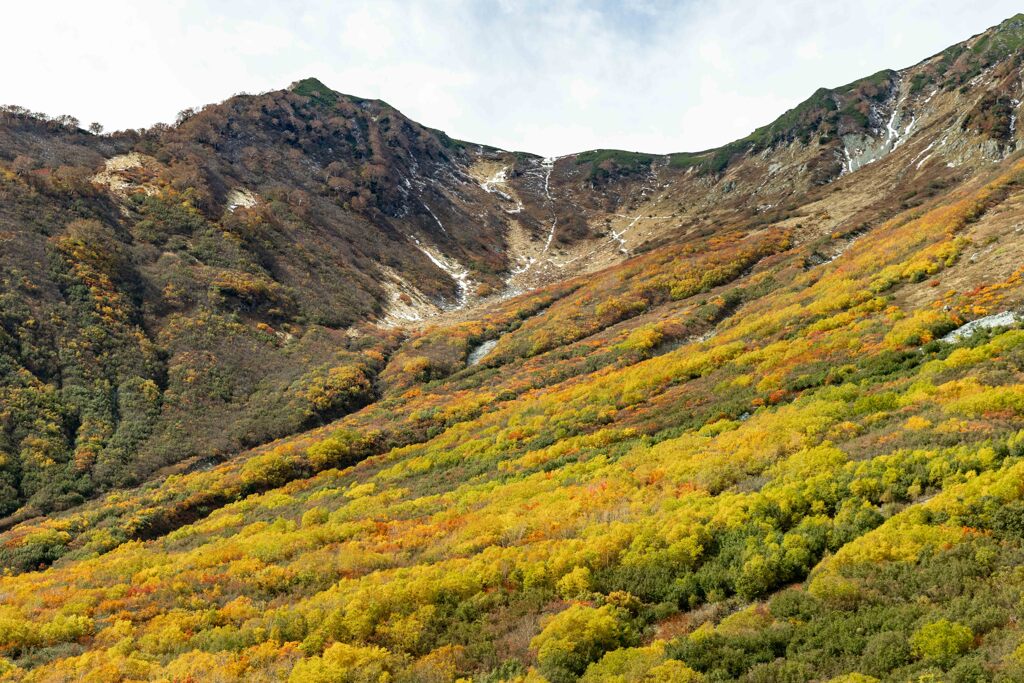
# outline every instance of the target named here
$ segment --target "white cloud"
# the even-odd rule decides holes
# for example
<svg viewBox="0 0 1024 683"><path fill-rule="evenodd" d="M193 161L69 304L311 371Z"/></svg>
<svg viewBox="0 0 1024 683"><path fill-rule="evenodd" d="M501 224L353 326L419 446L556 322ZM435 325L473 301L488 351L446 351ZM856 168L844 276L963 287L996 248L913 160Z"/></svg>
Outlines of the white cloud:
<svg viewBox="0 0 1024 683"><path fill-rule="evenodd" d="M10 60L0 74L0 100L53 113L72 113L84 121L99 120L110 128L137 127L171 120L179 109L218 100L240 91L256 92L283 87L297 78L314 75L338 90L386 100L415 119L463 139L552 155L602 146L661 151L702 149L732 140L769 121L822 86L836 86L887 67L907 66L1016 12L1015 3L993 0L982 6L950 0L890 2L861 0L855 13L846 3L799 0L765 3L752 0L646 0L641 4L527 0L412 2L408 0L302 0L275 2L173 0L161 3L67 1L13 4L6 8L0 35Z"/></svg>
<svg viewBox="0 0 1024 683"><path fill-rule="evenodd" d="M365 7L358 9L346 15L338 38L346 50L358 53L370 59L384 59L394 48L395 40L392 25L403 18L394 16L387 5L381 5L376 11Z"/></svg>
<svg viewBox="0 0 1024 683"><path fill-rule="evenodd" d="M822 58L823 54L820 46L817 41L812 39L813 40L806 40L798 44L795 50L797 56L803 60L813 60Z"/></svg>

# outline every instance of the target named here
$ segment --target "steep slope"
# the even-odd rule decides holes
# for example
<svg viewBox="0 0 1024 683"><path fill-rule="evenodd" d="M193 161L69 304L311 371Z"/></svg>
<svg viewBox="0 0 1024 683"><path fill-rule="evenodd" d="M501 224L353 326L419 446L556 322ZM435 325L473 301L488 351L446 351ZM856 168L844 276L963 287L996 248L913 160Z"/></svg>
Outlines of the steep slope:
<svg viewBox="0 0 1024 683"><path fill-rule="evenodd" d="M697 232L721 229L749 222L801 224L796 239L804 240L856 229L912 205L1002 159L1018 148L1016 113L1022 95L1020 46L1024 35L1024 14L910 68L887 70L839 88L822 89L772 123L729 145L703 152L660 155L604 150L572 155L555 161L549 175L539 160L526 159L510 167L511 187L534 187L543 174L546 187L570 208L576 222L564 221L566 234L604 237L601 241L583 241L550 259L552 267L563 268L571 257L570 275L613 262L638 251ZM850 178L852 170L871 170ZM556 246L563 230L555 230ZM886 165L874 163L892 156Z"/></svg>
<svg viewBox="0 0 1024 683"><path fill-rule="evenodd" d="M338 95L312 80L264 96L242 96L187 117L175 129L102 138L12 112L0 130L11 145L2 177L3 263L4 480L16 494L64 480L64 504L94 492L103 466L147 451L156 435L182 449L149 467L212 452L191 444L217 434L222 454L57 514L14 523L0 537L0 680L618 680L1020 680L1024 675L1020 576L1024 367L1022 359L1024 165L1016 151L1024 18L1018 17L914 67L823 92L742 141L706 153L662 156L598 150L551 161L457 142L407 121L386 105ZM428 309L443 310L433 327L404 332L351 322ZM329 424L234 454L234 450L329 419ZM460 278L492 287L460 294ZM414 303L397 307L389 281Z"/></svg>
<svg viewBox="0 0 1024 683"><path fill-rule="evenodd" d="M206 461L333 418L374 398L374 379L400 335L386 329L469 304L489 291L503 291L509 268L501 202L466 172L475 162L463 144L412 122L385 104L340 95L308 79L287 90L234 99L182 115L177 126L101 137L13 108L5 110L0 128L4 160L0 220L5 247L0 257L4 296L0 309L3 399L8 408L0 441L0 515L15 513L4 525L38 512L72 505L101 490L134 482L166 464ZM523 223L543 241L540 225ZM385 329L358 327L381 320Z"/></svg>
<svg viewBox="0 0 1024 683"><path fill-rule="evenodd" d="M1020 499L1019 330L986 332L949 344L931 341L968 317L1022 306L1021 271L975 279L970 290L933 286L930 280L954 282L973 266L969 254L981 245L1013 253L1024 239L1014 226L1024 191L1021 165L1012 163L965 188L877 226L830 263L807 266L811 249L792 245L785 227L719 236L707 243L661 248L601 275L513 303L490 319L423 336L417 351L459 335L491 337L510 327L483 362L442 380L397 393L329 428L255 451L212 470L184 475L6 535L7 558L69 554L52 569L5 579L7 654L38 677L84 674L153 678L322 679L329 672L389 671L406 680L452 680L456 674L513 680L534 662L549 680L571 680L606 651L624 647L588 674L595 681L617 668L704 671L711 679L810 680L857 670L905 678L960 666L1013 678L1021 670L1005 644L1015 642L1021 585L1008 579L1021 547L1010 521L988 510L999 501L1011 511ZM908 645L944 617L981 640L935 653ZM820 642L829 631L859 634L824 656ZM772 593L811 574L808 588ZM238 499L204 519L203 507ZM961 580L957 591L943 591L953 570ZM905 304L925 292L937 305Z"/></svg>
<svg viewBox="0 0 1024 683"><path fill-rule="evenodd" d="M703 153L662 156L602 150L552 160L461 142L409 120L384 103L342 95L311 78L270 94L240 96L181 116L176 126L100 137L10 107L0 126L4 159L4 305L4 398L12 407L4 427L1 514L13 514L0 527L51 509L68 507L102 490L139 481L163 466L217 460L237 450L332 419L377 398L376 378L401 336L385 328L464 319L510 296L612 265L651 248L759 225L787 226L795 243L816 243L815 259L828 259L864 229L963 181L1016 149L1021 20L1017 18L909 69L883 72L841 88L819 91L807 101L741 141ZM385 329L355 329L369 322L382 322Z"/></svg>

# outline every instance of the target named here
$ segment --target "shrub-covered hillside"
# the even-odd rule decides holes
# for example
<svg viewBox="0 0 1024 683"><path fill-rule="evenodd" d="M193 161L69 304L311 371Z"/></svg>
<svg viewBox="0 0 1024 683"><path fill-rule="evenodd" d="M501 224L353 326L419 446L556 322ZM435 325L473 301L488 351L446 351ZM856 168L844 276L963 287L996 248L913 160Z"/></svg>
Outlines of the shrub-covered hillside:
<svg viewBox="0 0 1024 683"><path fill-rule="evenodd" d="M1020 18L917 65L825 92L734 146L682 158L602 150L556 161L470 146L403 119L385 104L340 95L311 80L265 96L239 96L159 130L101 136L9 109L0 130L0 514L0 661L0 681L590 682L1024 681L1024 162L995 102L1020 94Z"/></svg>
<svg viewBox="0 0 1024 683"><path fill-rule="evenodd" d="M813 267L785 229L758 229L657 250L601 274L510 302L489 316L425 334L407 345L382 400L326 428L247 453L227 463L105 497L72 513L17 527L2 538L5 563L15 572L0 581L3 666L11 680L455 680L873 680L1017 680L1024 675L1020 520L1024 482L1024 334L1010 324L940 340L967 320L1018 307L1024 294L1017 266L959 287L978 249L1015 252L1022 244L1015 217L1024 198L1024 166L1010 164L929 205L897 216L856 239L834 261ZM498 343L480 363L463 369L443 361L490 337Z"/></svg>
<svg viewBox="0 0 1024 683"><path fill-rule="evenodd" d="M468 287L497 283L505 265L491 196L463 174L467 156L442 133L414 124L383 103L343 97L308 79L280 92L237 96L221 104L182 113L176 126L100 136L85 132L64 116L53 120L10 106L0 112L0 399L0 528L36 514L68 508L105 490L136 483L164 466L219 460L239 450L328 421L373 400L375 379L400 334L363 326L387 318L406 301L439 311L471 296ZM466 292L448 271L466 274ZM473 205L473 224L467 222L464 205Z"/></svg>

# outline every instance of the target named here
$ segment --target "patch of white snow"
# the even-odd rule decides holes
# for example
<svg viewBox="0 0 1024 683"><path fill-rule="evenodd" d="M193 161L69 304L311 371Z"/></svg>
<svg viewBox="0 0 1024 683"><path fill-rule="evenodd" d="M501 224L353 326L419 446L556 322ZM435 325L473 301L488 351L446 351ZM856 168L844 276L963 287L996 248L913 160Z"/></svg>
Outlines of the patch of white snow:
<svg viewBox="0 0 1024 683"><path fill-rule="evenodd" d="M1024 317L1013 311L1006 311L995 314L974 320L952 331L940 339L941 341L949 343L954 343L969 336L978 330L1012 326L1021 322Z"/></svg>
<svg viewBox="0 0 1024 683"><path fill-rule="evenodd" d="M443 233L448 234L443 224L437 216L431 209L427 203L421 200L421 204L422 204L429 214L435 221L442 231Z"/></svg>
<svg viewBox="0 0 1024 683"><path fill-rule="evenodd" d="M478 364L494 349L497 344L497 339L482 342L479 346L472 350L468 356L467 362L467 366L474 366Z"/></svg>
<svg viewBox="0 0 1024 683"><path fill-rule="evenodd" d="M556 157L547 157L542 160L541 165L546 169L544 179L544 189L545 197L549 200L553 199L550 193L550 177L553 170L556 159Z"/></svg>
<svg viewBox="0 0 1024 683"><path fill-rule="evenodd" d="M469 270L457 261L443 254L435 248L421 243L414 238L416 247L429 258L434 265L446 273L455 281L457 288L457 298L455 308L462 308L467 301L472 283Z"/></svg>

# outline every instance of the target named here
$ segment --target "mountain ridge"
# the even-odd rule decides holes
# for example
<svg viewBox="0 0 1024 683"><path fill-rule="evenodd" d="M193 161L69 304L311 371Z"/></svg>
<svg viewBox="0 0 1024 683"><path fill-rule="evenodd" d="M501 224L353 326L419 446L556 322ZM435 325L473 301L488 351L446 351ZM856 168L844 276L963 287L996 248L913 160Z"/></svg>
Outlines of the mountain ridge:
<svg viewBox="0 0 1024 683"><path fill-rule="evenodd" d="M351 323L369 318L400 327L457 321L508 296L606 267L628 257L709 230L728 230L750 221L788 223L797 242L820 241L822 234L854 234L897 211L871 189L840 215L818 210L826 222L791 219L814 194L906 144L919 146L912 179L879 178L877 187L900 182L905 196L927 196L929 186L956 184L961 163L973 169L1001 158L1015 147L1013 124L971 113L926 144L914 108L930 106L939 126L985 69L1006 69L1024 31L1020 15L902 71L887 70L836 89L819 89L812 97L743 139L705 152L658 155L597 150L551 159L458 141L409 120L387 103L338 93L312 77L261 95L243 95L182 115L175 127L98 137L78 130L65 119L42 120L19 108L7 107L5 145L14 174L42 189L105 203L106 228L78 226L79 232L121 251L125 272L115 276L96 264L66 261L74 281L100 277L134 322L114 337L148 336L129 365L152 367L148 375L112 378L93 368L86 392L104 404L93 446L76 445L80 462L93 462L109 447L119 420L100 387L130 381L155 382L161 394L167 379L199 372L192 344L200 343L210 362L230 369L226 402L211 385L188 410L252 411L250 369L230 348L190 340L196 331L217 321L231 336L250 326L250 354L283 363L279 383L267 387L273 411L291 415L266 436L276 436L348 409L347 399L315 409L295 382L322 383L287 358L289 341L302 333L362 335ZM148 440L156 449L129 481L152 469L251 445L250 436L211 441L206 428L178 445L160 444L152 430L162 419L148 416L129 453ZM979 86L978 103L1007 101L1008 75ZM382 362L355 360L356 387L370 385ZM960 149L946 167L922 166L936 154L935 146ZM154 341L161 330L178 329L186 342ZM45 385L61 360L38 365ZM163 347L171 365L153 357L149 347ZM71 399L70 415L82 415L84 399ZM169 402L160 397L148 411L166 412ZM943 80L932 83L935 63L945 67ZM364 389L354 390L357 403L371 399ZM62 238L73 255L76 236ZM378 348L392 350L400 334ZM321 362L330 363L320 340ZM936 110L936 96L950 101ZM175 353L185 364L175 372Z"/></svg>
<svg viewBox="0 0 1024 683"><path fill-rule="evenodd" d="M0 680L585 681L739 681L1017 680L1024 675L1020 626L1024 339L1018 325L1024 300L1024 171L1018 150L1024 15L917 64L817 93L751 139L682 158L599 149L553 160L461 142L407 119L384 102L343 96L311 78L263 95L241 95L184 116L173 129L99 137L8 110L0 116L0 487L6 518L0 526Z"/></svg>

